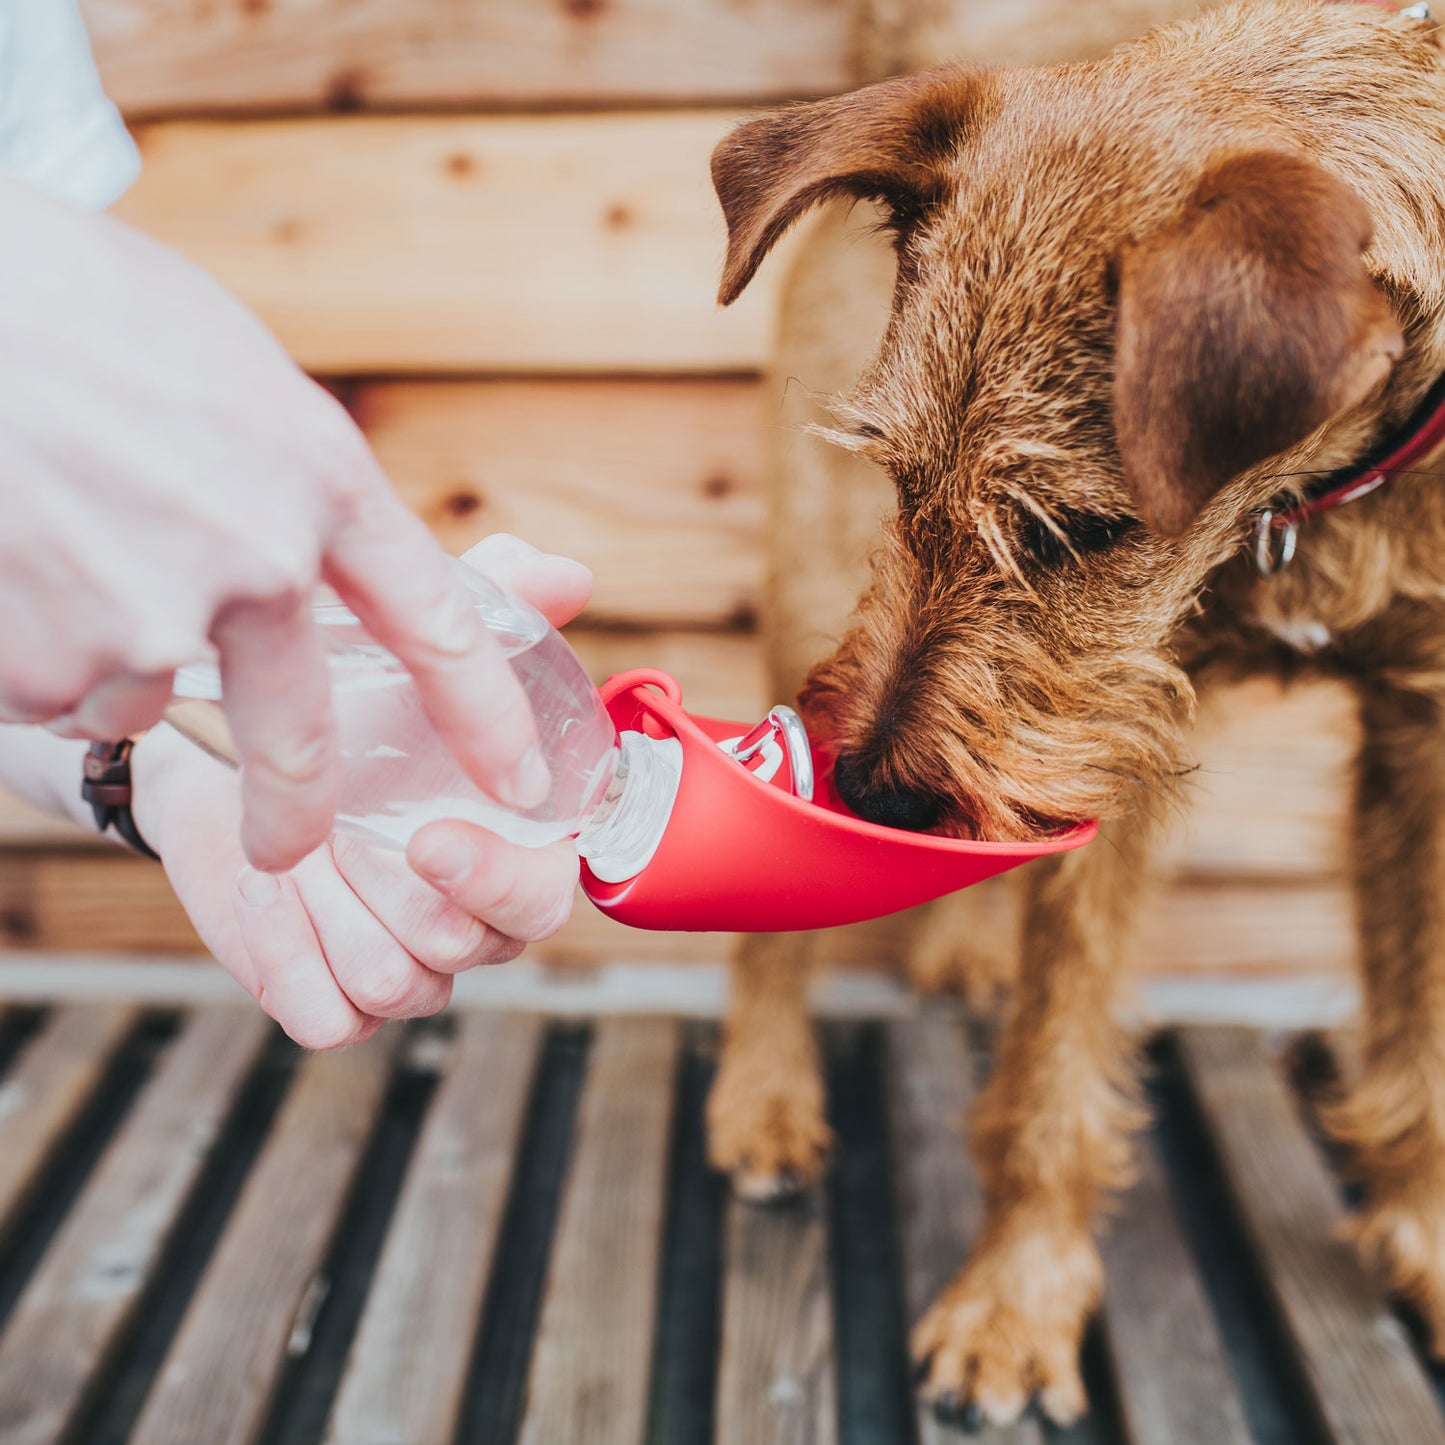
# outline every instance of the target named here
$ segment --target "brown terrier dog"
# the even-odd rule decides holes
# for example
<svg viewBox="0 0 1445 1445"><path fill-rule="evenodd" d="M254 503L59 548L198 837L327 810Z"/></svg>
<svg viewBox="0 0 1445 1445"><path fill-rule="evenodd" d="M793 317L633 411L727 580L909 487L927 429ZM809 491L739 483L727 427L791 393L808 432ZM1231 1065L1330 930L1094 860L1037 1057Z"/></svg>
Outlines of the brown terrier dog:
<svg viewBox="0 0 1445 1445"><path fill-rule="evenodd" d="M721 300L735 299L784 230L817 202L841 195L882 201L896 242L896 287L878 353L834 416L832 439L887 472L897 491L851 631L802 689L810 730L836 752L838 789L862 815L900 826L1013 838L1098 815L1106 837L1026 870L1021 977L993 1076L972 1124L989 1213L969 1262L913 1336L932 1397L1005 1423L1032 1395L1061 1423L1085 1408L1076 1350L1103 1283L1091 1232L1103 1194L1128 1179L1130 1130L1140 1119L1130 1042L1115 1018L1120 968L1159 794L1178 788L1197 691L1219 678L1313 666L1352 682L1363 714L1354 855L1365 1003L1362 1073L1332 1121L1367 1181L1359 1242L1445 1348L1445 486L1419 462L1374 493L1309 521L1291 566L1265 577L1294 531L1262 524L1417 426L1445 366L1445 64L1430 20L1352 3L1257 0L1160 30L1096 63L1023 70L944 68L762 117L735 130L713 158L730 240ZM801 991L808 941L781 937L748 945L710 1115L714 1159L757 1191L815 1175L827 1137ZM813 465L791 519L815 518L798 552L840 550L878 515L865 485ZM803 560L785 616L826 617L828 578ZM792 669L806 637L776 651L777 671ZM802 287L789 303L805 311L829 293ZM834 226L833 260L851 264ZM868 331L867 307L843 323Z"/></svg>

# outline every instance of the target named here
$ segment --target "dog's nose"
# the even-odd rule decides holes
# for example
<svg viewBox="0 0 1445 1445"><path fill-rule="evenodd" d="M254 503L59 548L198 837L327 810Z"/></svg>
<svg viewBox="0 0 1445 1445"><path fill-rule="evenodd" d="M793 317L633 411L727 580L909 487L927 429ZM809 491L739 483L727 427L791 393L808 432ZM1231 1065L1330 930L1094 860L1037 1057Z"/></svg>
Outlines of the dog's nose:
<svg viewBox="0 0 1445 1445"><path fill-rule="evenodd" d="M864 819L881 825L908 831L925 831L939 823L944 811L942 802L934 796L904 787L876 784L868 780L854 758L845 754L837 758L834 769L834 786L839 796L849 809Z"/></svg>

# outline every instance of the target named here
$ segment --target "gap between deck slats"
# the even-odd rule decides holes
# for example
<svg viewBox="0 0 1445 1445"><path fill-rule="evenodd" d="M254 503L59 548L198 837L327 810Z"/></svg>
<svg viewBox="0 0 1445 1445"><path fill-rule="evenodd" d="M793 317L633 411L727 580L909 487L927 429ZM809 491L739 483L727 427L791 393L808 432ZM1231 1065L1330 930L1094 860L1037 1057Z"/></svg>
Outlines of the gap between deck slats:
<svg viewBox="0 0 1445 1445"><path fill-rule="evenodd" d="M0 1085L0 1246L5 1242L17 1210L23 1207L54 1147L90 1097L117 1048L141 1017L139 1009L128 1005L81 1005L58 1007L27 1044Z"/></svg>
<svg viewBox="0 0 1445 1445"><path fill-rule="evenodd" d="M286 1363L288 1340L314 1284L346 1202L351 1182L374 1123L401 1031L393 1029L352 1050L308 1057L299 1069L290 1094L181 1325L133 1435L130 1445L253 1445Z"/></svg>
<svg viewBox="0 0 1445 1445"><path fill-rule="evenodd" d="M1254 1030L1192 1027L1179 1031L1179 1055L1210 1132L1245 1226L1326 1432L1336 1445L1434 1445L1445 1440L1445 1427L1432 1391L1401 1324L1391 1314L1340 1233L1345 1210L1283 1082Z"/></svg>
<svg viewBox="0 0 1445 1445"><path fill-rule="evenodd" d="M679 1024L668 1019L607 1020L597 1027L578 1113L572 1160L562 1202L529 1379L526 1409L518 1439L526 1445L642 1445L649 1399L648 1361L652 1358L668 1176L668 1158L679 1055Z"/></svg>
<svg viewBox="0 0 1445 1445"><path fill-rule="evenodd" d="M442 1084L430 1108L388 1235L326 1436L327 1445L370 1445L379 1440L404 1440L410 1445L450 1445L457 1427L466 1380L540 1050L543 1027L539 1019L468 1012L460 1016Z"/></svg>
<svg viewBox="0 0 1445 1445"><path fill-rule="evenodd" d="M816 1190L799 1199L767 1209L731 1197L726 1208L723 1255L722 1332L717 1385L716 1441L725 1445L837 1445L838 1433L835 1347L828 1253L826 1201Z"/></svg>
<svg viewBox="0 0 1445 1445"><path fill-rule="evenodd" d="M896 1445L910 1438L915 1410L901 1288L900 1236L894 1207L881 1026L871 1023L827 1025L823 1029L828 1116L834 1137L834 1151L822 1186L826 1189L840 1440L845 1445Z"/></svg>
<svg viewBox="0 0 1445 1445"><path fill-rule="evenodd" d="M1104 1322L1117 1397L1129 1445L1253 1445L1238 1388L1228 1368L1220 1336L1151 1139L1146 1135L1137 1146L1137 1180L1124 1198L1119 1216L1109 1224L1103 1251L1107 1275Z"/></svg>
<svg viewBox="0 0 1445 1445"><path fill-rule="evenodd" d="M983 1196L965 1146L964 1120L973 1098L974 1063L960 1021L935 1015L887 1025L885 1058L893 1146L891 1162L898 1204L906 1317L913 1326L960 1268L983 1219ZM1010 1427L986 1426L976 1438L983 1445L1043 1445L1043 1431L1035 1419L1025 1419ZM916 1426L920 1445L956 1445L958 1432L940 1424L926 1406L918 1406Z"/></svg>
<svg viewBox="0 0 1445 1445"><path fill-rule="evenodd" d="M287 1341L287 1363L258 1437L267 1445L318 1445L325 1431L385 1244L387 1232L437 1084L437 1026L426 1020L401 1026L404 1036L395 1068L383 1094L371 1133L350 1185L347 1202L318 1275Z"/></svg>
<svg viewBox="0 0 1445 1445"><path fill-rule="evenodd" d="M128 1327L246 1076L257 1059L269 1031L265 1018L250 1009L216 1008L193 1013L170 1045L28 1284L0 1339L0 1437L9 1445L46 1445L65 1437Z"/></svg>
<svg viewBox="0 0 1445 1445"><path fill-rule="evenodd" d="M647 1445L671 1445L679 1440L691 1445L713 1445L720 1324L722 1224L728 1193L727 1181L707 1165L706 1101L715 1075L716 1034L710 1025L685 1024L674 1112L666 1227L661 1244L661 1272L656 1329L650 1366L652 1375Z"/></svg>

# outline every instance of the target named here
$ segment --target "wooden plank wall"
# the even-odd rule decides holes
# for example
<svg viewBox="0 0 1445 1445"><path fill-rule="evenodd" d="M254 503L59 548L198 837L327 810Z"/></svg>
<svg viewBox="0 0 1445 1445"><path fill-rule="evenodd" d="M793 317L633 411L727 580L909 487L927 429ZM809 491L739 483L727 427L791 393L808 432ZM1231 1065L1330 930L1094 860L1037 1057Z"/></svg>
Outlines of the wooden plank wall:
<svg viewBox="0 0 1445 1445"><path fill-rule="evenodd" d="M104 78L132 122L145 157L145 173L119 213L204 263L266 319L302 364L339 387L404 496L455 551L491 530L508 529L587 561L597 574L596 602L576 642L596 675L643 663L673 669L698 709L753 718L767 703L755 627L764 601L764 449L777 401L762 385L781 264L771 264L739 306L721 313L713 300L724 236L706 175L710 148L747 106L842 89L850 76L850 0L130 0L83 0ZM1349 955L1334 856L1352 725L1348 703L1334 692L1251 686L1220 701L1203 743L1194 819L1176 829L1183 879L1152 913L1143 948L1156 968L1225 964L1276 971L1341 966ZM157 872L0 799L0 946L189 950L195 942ZM1075 54L1101 10L1071 5L1064 21L1041 28L1027 17L1047 0L967 0L974 55L987 61ZM564 963L609 957L723 957L728 940L638 938L584 909L546 955ZM1171 0L1109 0L1116 24L1158 17ZM880 960L890 932L839 942L839 956Z"/></svg>

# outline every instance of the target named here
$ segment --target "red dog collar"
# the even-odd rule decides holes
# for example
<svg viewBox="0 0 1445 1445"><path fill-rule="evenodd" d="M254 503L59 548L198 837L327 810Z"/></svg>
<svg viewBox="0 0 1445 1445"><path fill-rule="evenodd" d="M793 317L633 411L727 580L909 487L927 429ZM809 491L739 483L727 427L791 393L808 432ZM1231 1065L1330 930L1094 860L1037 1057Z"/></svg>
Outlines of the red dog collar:
<svg viewBox="0 0 1445 1445"><path fill-rule="evenodd" d="M1410 468L1445 441L1445 375L1441 375L1401 429L1385 441L1362 464L1322 477L1305 489L1298 503L1281 509L1271 508L1257 514L1254 532L1254 559L1261 576L1273 576L1287 566L1294 556L1300 525L1311 517L1367 495Z"/></svg>

